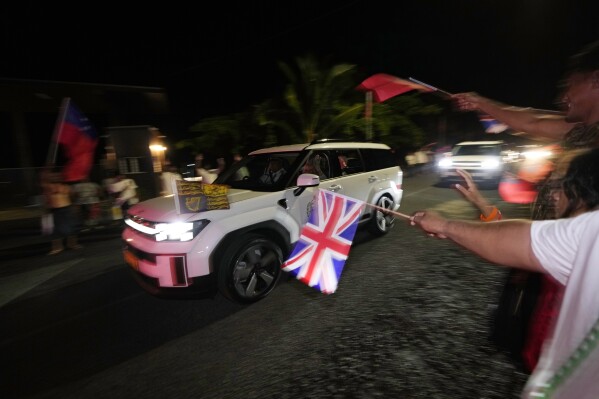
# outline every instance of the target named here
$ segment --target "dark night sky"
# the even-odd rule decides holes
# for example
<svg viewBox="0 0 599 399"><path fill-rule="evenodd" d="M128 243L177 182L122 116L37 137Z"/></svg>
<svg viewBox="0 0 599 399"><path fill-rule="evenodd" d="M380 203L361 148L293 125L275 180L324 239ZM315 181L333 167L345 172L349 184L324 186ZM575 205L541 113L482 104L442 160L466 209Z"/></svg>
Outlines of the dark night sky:
<svg viewBox="0 0 599 399"><path fill-rule="evenodd" d="M199 2L190 8L159 4L136 9L124 3L86 3L85 8L74 8L65 14L53 3L19 6L18 10L4 8L0 14L1 48L0 77L163 87L169 96L172 112L190 123L211 115L239 111L281 92L282 78L276 66L278 60L291 61L294 56L311 53L340 62L355 63L364 76L382 72L405 78L414 77L450 92L475 91L506 103L551 109L565 60L583 45L599 38L599 2L592 0L473 0L401 1L335 0L331 1L245 1Z"/></svg>

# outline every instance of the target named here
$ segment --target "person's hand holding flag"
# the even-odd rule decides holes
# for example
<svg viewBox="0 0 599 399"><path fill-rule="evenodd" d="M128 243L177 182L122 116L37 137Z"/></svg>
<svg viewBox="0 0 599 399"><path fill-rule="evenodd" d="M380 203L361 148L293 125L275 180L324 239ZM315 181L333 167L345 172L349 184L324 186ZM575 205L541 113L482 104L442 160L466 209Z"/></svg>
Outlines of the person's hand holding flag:
<svg viewBox="0 0 599 399"><path fill-rule="evenodd" d="M474 92L467 92L465 93L460 93L452 94L451 98L454 102L457 109L461 111L476 111L480 109L479 104L482 98L481 96Z"/></svg>

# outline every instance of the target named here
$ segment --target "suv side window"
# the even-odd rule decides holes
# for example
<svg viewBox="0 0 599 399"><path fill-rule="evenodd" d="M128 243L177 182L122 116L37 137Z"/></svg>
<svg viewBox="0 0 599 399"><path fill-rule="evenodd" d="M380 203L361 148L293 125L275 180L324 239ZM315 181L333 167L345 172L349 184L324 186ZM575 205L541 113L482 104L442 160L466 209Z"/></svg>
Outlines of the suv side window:
<svg viewBox="0 0 599 399"><path fill-rule="evenodd" d="M334 172L331 167L330 156L331 158L330 151L314 150L308 152L308 155L304 159L299 162L299 168L292 179L293 185L301 173L310 173L318 175L322 180L334 177Z"/></svg>
<svg viewBox="0 0 599 399"><path fill-rule="evenodd" d="M378 149L362 149L361 151L364 157L364 161L367 171L370 171L388 168L391 167L398 166L398 164L394 158L392 152L388 150Z"/></svg>
<svg viewBox="0 0 599 399"><path fill-rule="evenodd" d="M335 156L337 160L336 168L338 166L338 171L336 175L337 176L359 173L364 171L364 166L362 162L360 152L356 149L344 149L342 150L337 150Z"/></svg>

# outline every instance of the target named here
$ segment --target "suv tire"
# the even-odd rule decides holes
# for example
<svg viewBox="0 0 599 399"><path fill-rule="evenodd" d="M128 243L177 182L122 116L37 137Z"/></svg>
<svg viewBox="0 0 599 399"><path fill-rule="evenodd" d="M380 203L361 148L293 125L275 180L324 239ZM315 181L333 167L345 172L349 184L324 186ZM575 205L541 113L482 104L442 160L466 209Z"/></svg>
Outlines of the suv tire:
<svg viewBox="0 0 599 399"><path fill-rule="evenodd" d="M240 303L253 303L268 295L276 285L281 275L281 266L283 262L283 251L276 241L268 239L259 234L249 234L243 237L238 236L224 251L225 255L218 271L218 289L227 298Z"/></svg>
<svg viewBox="0 0 599 399"><path fill-rule="evenodd" d="M385 212L380 209L375 208L373 215L369 223L368 229L370 233L376 236L381 236L387 234L394 225L395 221L394 216L390 213ZM383 194L376 203L377 207L385 209L392 210L393 206L393 200L389 197Z"/></svg>

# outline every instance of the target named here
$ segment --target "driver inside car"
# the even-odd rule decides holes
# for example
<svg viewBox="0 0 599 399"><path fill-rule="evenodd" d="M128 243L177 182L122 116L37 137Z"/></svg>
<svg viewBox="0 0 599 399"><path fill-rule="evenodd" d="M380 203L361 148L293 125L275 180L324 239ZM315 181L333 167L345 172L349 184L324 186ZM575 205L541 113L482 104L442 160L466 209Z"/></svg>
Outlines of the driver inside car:
<svg viewBox="0 0 599 399"><path fill-rule="evenodd" d="M275 184L286 172L283 166L282 160L278 158L271 158L266 169L265 173L259 179L261 183L268 184Z"/></svg>

